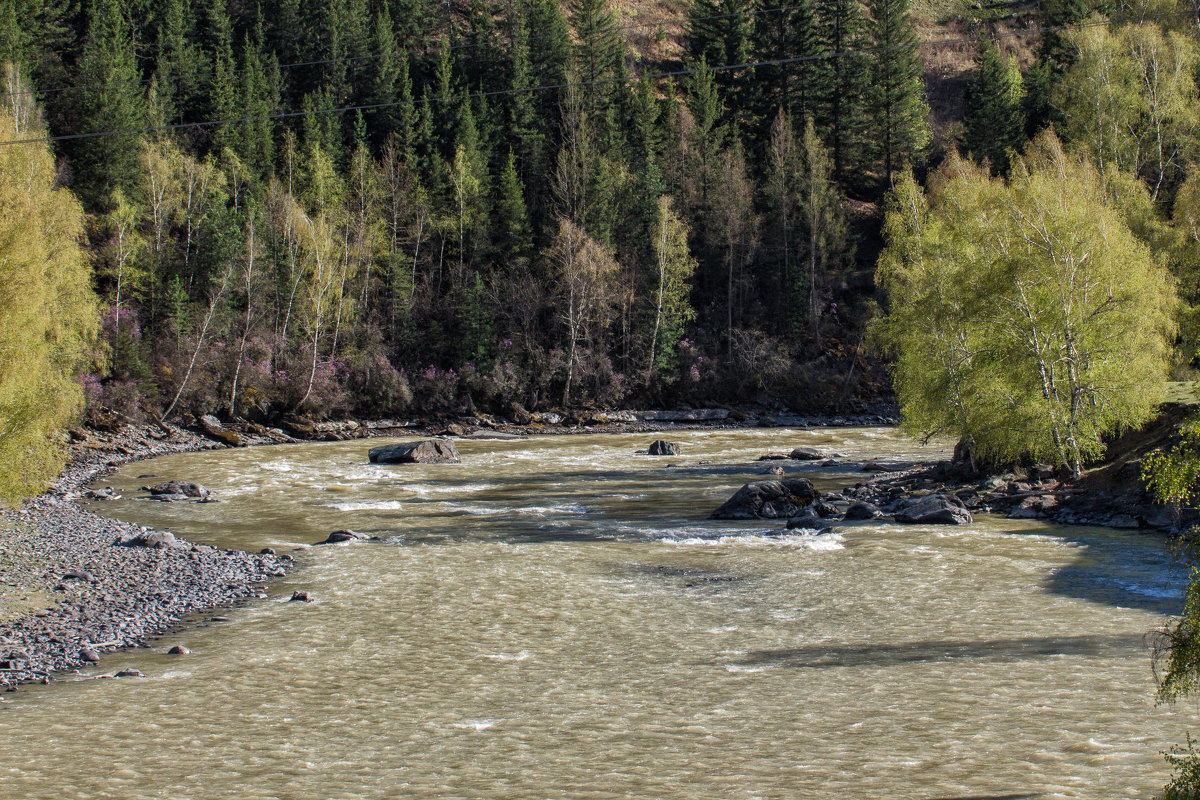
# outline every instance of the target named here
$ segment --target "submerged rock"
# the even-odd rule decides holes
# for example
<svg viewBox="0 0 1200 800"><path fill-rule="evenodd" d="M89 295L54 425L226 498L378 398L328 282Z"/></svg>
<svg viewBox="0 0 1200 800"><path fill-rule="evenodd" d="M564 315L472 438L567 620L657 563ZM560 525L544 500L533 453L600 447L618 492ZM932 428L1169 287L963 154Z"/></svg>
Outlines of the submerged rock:
<svg viewBox="0 0 1200 800"><path fill-rule="evenodd" d="M945 524L960 525L972 523L973 518L971 513L957 496L942 494L932 494L909 501L894 515L897 522L909 524Z"/></svg>
<svg viewBox="0 0 1200 800"><path fill-rule="evenodd" d="M461 463L461 458L455 446L451 442L435 440L427 440L402 444L378 446L369 450L368 456L370 463Z"/></svg>
<svg viewBox="0 0 1200 800"><path fill-rule="evenodd" d="M673 456L681 454L679 443L657 440L651 444L648 450L648 454L652 456L660 456L669 455Z"/></svg>
<svg viewBox="0 0 1200 800"><path fill-rule="evenodd" d="M331 532L327 538L318 544L331 544L365 540L369 538L366 534L346 529Z"/></svg>
<svg viewBox="0 0 1200 800"><path fill-rule="evenodd" d="M812 504L818 495L811 482L803 478L793 478L785 480L773 480L748 483L711 514L711 519L725 519L790 518L798 515L802 509Z"/></svg>

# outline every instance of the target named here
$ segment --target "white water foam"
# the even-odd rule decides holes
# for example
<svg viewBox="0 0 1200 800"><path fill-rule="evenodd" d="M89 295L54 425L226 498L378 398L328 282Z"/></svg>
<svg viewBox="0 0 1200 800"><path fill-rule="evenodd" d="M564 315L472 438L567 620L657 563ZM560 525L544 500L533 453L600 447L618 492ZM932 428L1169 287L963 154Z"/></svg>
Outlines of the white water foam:
<svg viewBox="0 0 1200 800"><path fill-rule="evenodd" d="M459 723L453 723L453 727L463 729L472 730L479 732L486 730L495 726L504 720L467 720Z"/></svg>
<svg viewBox="0 0 1200 800"><path fill-rule="evenodd" d="M530 655L529 651L523 650L516 654L482 654L484 658L500 661L508 661L517 662L526 660Z"/></svg>
<svg viewBox="0 0 1200 800"><path fill-rule="evenodd" d="M398 510L402 509L402 504L398 501L371 501L363 502L327 503L327 506L343 512L368 511L385 511Z"/></svg>
<svg viewBox="0 0 1200 800"><path fill-rule="evenodd" d="M729 535L714 537L664 538L659 541L665 544L679 546L728 547L785 547L806 549L818 552L844 549L843 537L839 534L807 535L755 535Z"/></svg>

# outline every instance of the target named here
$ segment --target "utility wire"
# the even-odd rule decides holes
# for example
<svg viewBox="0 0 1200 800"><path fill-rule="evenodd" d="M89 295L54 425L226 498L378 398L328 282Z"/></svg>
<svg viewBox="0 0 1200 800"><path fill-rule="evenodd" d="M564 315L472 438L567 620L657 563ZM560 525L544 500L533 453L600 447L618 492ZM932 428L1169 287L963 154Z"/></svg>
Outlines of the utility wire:
<svg viewBox="0 0 1200 800"><path fill-rule="evenodd" d="M643 80L679 77L705 72L722 72L771 66L783 66L799 63L857 56L864 56L939 45L974 41L973 37L959 36L908 44L825 53L741 63L664 71L578 82L569 82L529 87L462 94L445 98L444 102L462 102L467 100L562 89L592 87ZM401 101L383 103L365 104L214 120L204 120L138 128L90 132L0 141L0 146L80 140L125 135L137 135L230 124L289 119L315 115L338 114L355 111L372 111L400 106ZM1043 28L1043 32L1049 30L1082 29L1110 25L1112 20L1103 19L1089 22ZM426 96L412 102L414 106L436 102L443 102L442 98ZM997 35L996 39L1020 36L1018 31Z"/></svg>

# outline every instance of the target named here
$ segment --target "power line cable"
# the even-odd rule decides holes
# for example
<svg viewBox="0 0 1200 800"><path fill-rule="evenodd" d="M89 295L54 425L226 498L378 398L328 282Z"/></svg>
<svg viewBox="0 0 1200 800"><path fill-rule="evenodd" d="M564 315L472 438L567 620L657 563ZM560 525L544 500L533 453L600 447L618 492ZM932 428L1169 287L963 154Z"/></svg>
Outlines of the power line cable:
<svg viewBox="0 0 1200 800"><path fill-rule="evenodd" d="M653 80L691 75L703 72L722 72L770 66L783 66L791 64L855 56L864 56L939 45L974 41L973 37L961 36L910 44L842 51L751 62L674 70L577 82L568 82L530 87L461 94L445 98L444 102L455 102L533 92L590 87L643 80ZM399 106L401 102L365 104L214 120L205 120L129 129L112 130L0 141L0 146L79 140L124 135L138 135L221 125L297 118L316 115L337 114L355 111L372 111ZM1057 26L1041 30L1078 30L1109 25L1111 20L1104 19L1089 22ZM414 106L444 101L440 98L426 96L413 102ZM1020 36L1019 31L997 35L996 39Z"/></svg>

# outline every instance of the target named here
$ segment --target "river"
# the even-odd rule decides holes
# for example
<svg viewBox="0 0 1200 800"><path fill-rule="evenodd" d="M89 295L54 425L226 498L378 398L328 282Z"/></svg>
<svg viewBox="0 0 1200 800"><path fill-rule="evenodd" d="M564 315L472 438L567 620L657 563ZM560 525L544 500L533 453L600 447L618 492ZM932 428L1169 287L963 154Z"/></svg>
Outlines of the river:
<svg viewBox="0 0 1200 800"><path fill-rule="evenodd" d="M369 532L383 541L302 549L292 574L269 587L270 597L225 612L227 622L203 616L149 649L106 657L104 670L138 667L145 679L70 679L8 695L0 706L0 798L332 799L337 798L1148 798L1170 772L1159 754L1197 724L1194 704L1156 708L1145 634L1178 608L1182 581L1156 536L983 517L962 529L854 522L831 535L780 535L781 522L711 522L706 514L765 468L758 455L803 444L839 452L850 460L930 458L944 449L917 445L888 429L676 431L683 456L639 456L653 435L597 435L459 442L462 465L379 466L367 464L368 441L194 453L130 465L104 480L126 494L98 510L220 546L291 552L343 527ZM144 474L202 482L217 493L219 504L158 504L138 497ZM791 462L785 466L828 490L865 477ZM287 602L294 589L311 592L314 603ZM165 654L180 642L193 650L188 657Z"/></svg>

